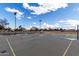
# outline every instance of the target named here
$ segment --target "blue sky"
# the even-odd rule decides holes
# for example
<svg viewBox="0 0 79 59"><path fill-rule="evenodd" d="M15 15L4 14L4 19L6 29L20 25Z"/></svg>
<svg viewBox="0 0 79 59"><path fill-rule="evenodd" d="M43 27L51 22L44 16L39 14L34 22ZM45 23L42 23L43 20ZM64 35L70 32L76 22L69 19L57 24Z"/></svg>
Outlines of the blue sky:
<svg viewBox="0 0 79 59"><path fill-rule="evenodd" d="M66 29L71 28L75 28L77 24L78 26L79 24L79 3L67 3L63 4L62 3L60 4L61 3L57 4L53 3L55 4L51 4L45 3L47 4L40 3L42 4L36 3L25 3L27 4L23 3L0 3L0 18L2 19L6 18L10 24L9 23L9 27L14 28L14 22L15 18L13 17L15 17L13 13L13 12L18 11L18 13L16 17L17 17L17 28L20 24L21 25L26 28L28 28L32 26L40 27L39 26L39 20L42 20L42 27L45 28L49 28L47 27L54 28L59 28L57 27L61 28L59 27L64 28L68 28Z"/></svg>

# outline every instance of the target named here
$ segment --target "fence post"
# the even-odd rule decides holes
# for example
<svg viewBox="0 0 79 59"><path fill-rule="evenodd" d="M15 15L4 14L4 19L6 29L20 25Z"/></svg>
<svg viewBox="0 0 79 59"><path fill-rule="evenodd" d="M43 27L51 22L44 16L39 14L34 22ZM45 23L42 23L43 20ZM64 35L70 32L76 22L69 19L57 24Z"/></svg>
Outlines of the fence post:
<svg viewBox="0 0 79 59"><path fill-rule="evenodd" d="M77 40L79 40L79 25L77 25Z"/></svg>

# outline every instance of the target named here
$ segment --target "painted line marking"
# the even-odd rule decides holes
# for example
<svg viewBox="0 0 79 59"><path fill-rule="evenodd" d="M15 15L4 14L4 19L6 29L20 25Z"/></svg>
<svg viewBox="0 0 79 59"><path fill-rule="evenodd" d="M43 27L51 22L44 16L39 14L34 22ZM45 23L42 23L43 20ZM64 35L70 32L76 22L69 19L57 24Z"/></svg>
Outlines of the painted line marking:
<svg viewBox="0 0 79 59"><path fill-rule="evenodd" d="M8 39L6 39L7 42L13 54L13 56L17 56L16 55Z"/></svg>
<svg viewBox="0 0 79 59"><path fill-rule="evenodd" d="M70 42L63 55L64 57L66 55L71 45L73 40L70 41Z"/></svg>

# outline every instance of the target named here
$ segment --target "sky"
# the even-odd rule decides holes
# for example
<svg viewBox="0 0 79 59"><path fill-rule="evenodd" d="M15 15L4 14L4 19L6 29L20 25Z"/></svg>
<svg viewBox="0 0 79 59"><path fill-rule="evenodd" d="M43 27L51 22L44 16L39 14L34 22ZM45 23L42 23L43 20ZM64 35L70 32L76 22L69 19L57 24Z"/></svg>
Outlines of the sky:
<svg viewBox="0 0 79 59"><path fill-rule="evenodd" d="M15 19L16 16L17 28L20 24L21 25L27 29L31 28L32 26L40 28L39 27L39 23L40 25L39 20L42 20L41 24L42 26L42 28L48 28L46 29L51 28L56 28L71 29L76 29L76 26L79 25L79 3L0 3L0 19L7 19L9 23L9 24L8 26L12 28L14 28L15 21L14 23ZM14 12L18 12L17 13L15 17Z"/></svg>

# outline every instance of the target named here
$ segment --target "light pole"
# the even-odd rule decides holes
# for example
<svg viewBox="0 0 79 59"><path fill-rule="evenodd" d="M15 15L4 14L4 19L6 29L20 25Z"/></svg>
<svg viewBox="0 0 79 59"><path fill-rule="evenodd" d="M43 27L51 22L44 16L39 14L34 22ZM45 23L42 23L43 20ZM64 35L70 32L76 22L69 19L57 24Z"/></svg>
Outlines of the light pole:
<svg viewBox="0 0 79 59"><path fill-rule="evenodd" d="M14 12L15 20L15 35L16 33L16 16L17 12Z"/></svg>
<svg viewBox="0 0 79 59"><path fill-rule="evenodd" d="M41 31L41 24L42 20L39 20L40 27L39 25L40 29L40 33Z"/></svg>

